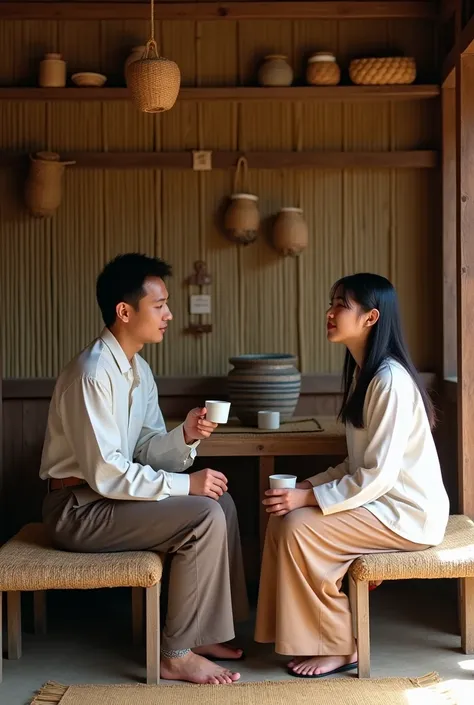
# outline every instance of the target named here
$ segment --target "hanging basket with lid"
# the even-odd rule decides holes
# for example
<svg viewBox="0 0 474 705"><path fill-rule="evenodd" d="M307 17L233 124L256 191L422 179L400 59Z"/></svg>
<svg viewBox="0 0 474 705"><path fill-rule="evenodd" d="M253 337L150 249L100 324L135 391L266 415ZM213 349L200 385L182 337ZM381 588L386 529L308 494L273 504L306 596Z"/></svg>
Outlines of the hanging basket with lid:
<svg viewBox="0 0 474 705"><path fill-rule="evenodd" d="M34 156L30 155L31 165L25 188L25 202L30 213L35 217L52 217L61 203L62 191L62 183L65 166L76 163L72 161L61 162L59 154L52 152L39 152Z"/></svg>
<svg viewBox="0 0 474 705"><path fill-rule="evenodd" d="M232 242L247 245L255 241L257 237L260 223L260 216L258 208L258 196L247 192L248 172L248 165L245 157L240 157L237 164L234 180L234 191L231 197L231 202L226 211L225 215L224 226L226 235ZM241 189L237 188L241 179Z"/></svg>
<svg viewBox="0 0 474 705"><path fill-rule="evenodd" d="M151 38L147 43L145 53L142 58L138 59L129 65L126 72L128 85L132 100L140 111L148 113L157 113L169 110L174 106L179 92L180 84L180 71L178 65L173 61L160 56L157 44L154 38L154 0L151 0Z"/></svg>

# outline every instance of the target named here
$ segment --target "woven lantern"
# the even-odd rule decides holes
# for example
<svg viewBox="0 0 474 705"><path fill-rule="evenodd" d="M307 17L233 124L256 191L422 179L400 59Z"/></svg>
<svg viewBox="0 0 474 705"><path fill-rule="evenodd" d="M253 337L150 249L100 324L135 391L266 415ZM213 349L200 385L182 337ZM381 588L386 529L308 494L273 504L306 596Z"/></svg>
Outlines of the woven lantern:
<svg viewBox="0 0 474 705"><path fill-rule="evenodd" d="M60 205L62 194L62 183L65 167L75 163L74 161L60 162L60 155L53 152L38 152L35 157L30 155L31 165L25 188L25 202L31 214L36 217L51 217Z"/></svg>
<svg viewBox="0 0 474 705"><path fill-rule="evenodd" d="M231 202L226 211L224 224L226 236L232 241L241 244L247 245L255 241L257 237L260 223L260 216L258 208L258 197L247 192L248 172L248 165L245 157L241 157L238 161L234 179L234 191L231 197ZM243 188L239 190L238 184L242 172L241 180Z"/></svg>
<svg viewBox="0 0 474 705"><path fill-rule="evenodd" d="M131 93L132 100L140 111L148 113L157 113L169 110L174 106L179 92L180 84L180 71L178 65L172 61L160 56L154 36L154 0L151 0L151 37L147 44L143 57L129 64L126 73L127 84Z"/></svg>

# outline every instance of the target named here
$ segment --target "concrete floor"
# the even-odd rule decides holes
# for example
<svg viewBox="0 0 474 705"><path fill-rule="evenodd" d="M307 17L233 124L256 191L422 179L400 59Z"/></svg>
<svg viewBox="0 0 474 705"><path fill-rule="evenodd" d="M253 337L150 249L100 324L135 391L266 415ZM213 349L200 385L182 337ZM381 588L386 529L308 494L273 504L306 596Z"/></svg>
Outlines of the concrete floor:
<svg viewBox="0 0 474 705"><path fill-rule="evenodd" d="M4 680L0 687L0 705L24 705L30 702L35 691L47 680L55 680L66 684L79 683L127 683L145 679L144 654L134 650L130 643L130 598L127 590L48 593L48 635L38 638L25 630L23 637L23 655L20 661L4 661ZM466 702L474 703L474 656L462 655L457 630L457 607L454 581L403 581L385 584L371 595L372 675L376 677L391 676L418 676L437 670L444 679L456 679L470 694ZM238 629L238 644L244 646L248 657L239 666L243 681L293 679L285 671L286 658L272 654L272 648L252 643L253 624L249 622ZM24 601L24 629L28 630L31 620L29 595Z"/></svg>

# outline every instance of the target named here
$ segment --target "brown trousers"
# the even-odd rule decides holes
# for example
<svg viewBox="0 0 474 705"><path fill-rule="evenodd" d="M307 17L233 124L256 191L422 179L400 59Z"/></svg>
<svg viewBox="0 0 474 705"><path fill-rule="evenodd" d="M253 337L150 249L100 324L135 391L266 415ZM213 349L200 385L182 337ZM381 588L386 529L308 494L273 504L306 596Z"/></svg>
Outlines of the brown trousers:
<svg viewBox="0 0 474 705"><path fill-rule="evenodd" d="M52 533L54 544L61 549L79 552L99 552L137 550L147 550L172 554L167 615L162 638L163 648L175 650L228 641L234 637L234 620L247 619L248 606L242 559L238 522L234 502L227 492L218 502L210 498L193 496L172 497L159 501L114 500L103 498L84 504L77 500L72 489L51 491L44 500L43 516Z"/></svg>
<svg viewBox="0 0 474 705"><path fill-rule="evenodd" d="M289 513L283 517L270 517L267 530L262 564L255 637L256 641L264 643L275 642L276 653L288 655L350 655L356 651L348 597L341 591L342 580L353 560L366 553L419 550L427 547L409 541L394 533L365 508L324 516L319 508L307 507Z"/></svg>

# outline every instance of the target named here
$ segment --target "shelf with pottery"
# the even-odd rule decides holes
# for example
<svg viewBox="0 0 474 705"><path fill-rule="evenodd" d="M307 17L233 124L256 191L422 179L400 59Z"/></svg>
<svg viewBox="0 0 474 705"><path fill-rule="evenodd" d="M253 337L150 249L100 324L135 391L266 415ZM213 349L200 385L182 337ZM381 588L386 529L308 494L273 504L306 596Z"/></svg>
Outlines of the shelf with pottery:
<svg viewBox="0 0 474 705"><path fill-rule="evenodd" d="M416 85L360 86L349 85L327 86L301 86L279 87L244 86L198 87L181 87L178 96L178 101L220 101L235 102L258 101L316 101L347 102L400 101L437 98L440 94L440 86L435 84ZM2 86L0 90L0 100L19 101L31 100L38 101L93 101L130 100L130 94L126 87L76 87L54 88Z"/></svg>

